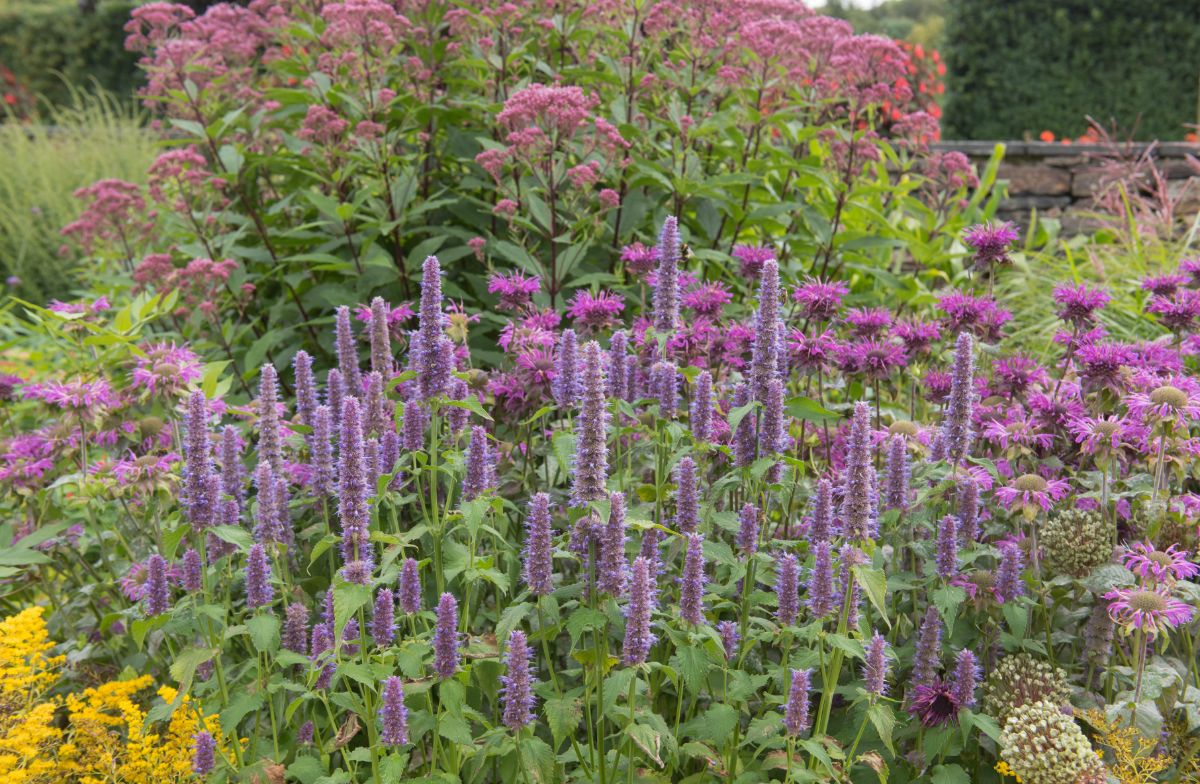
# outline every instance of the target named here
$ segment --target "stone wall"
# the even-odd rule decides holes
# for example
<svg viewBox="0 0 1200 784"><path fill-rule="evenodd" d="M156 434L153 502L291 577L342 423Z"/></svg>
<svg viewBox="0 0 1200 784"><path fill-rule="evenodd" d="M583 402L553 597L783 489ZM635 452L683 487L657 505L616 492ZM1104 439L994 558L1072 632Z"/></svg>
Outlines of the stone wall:
<svg viewBox="0 0 1200 784"><path fill-rule="evenodd" d="M1039 215L1060 219L1066 233L1076 233L1088 224L1087 215L1095 210L1093 197L1101 180L1100 165L1118 153L1121 159L1131 161L1145 154L1148 144L1138 144L1109 146L1018 141L1004 143L1005 153L998 172L998 180L1007 181L1007 196L1000 205L997 217L1027 225L1034 209ZM1167 182L1168 193L1180 199L1176 216L1190 221L1200 209L1200 160L1200 144L1170 142L1155 144L1149 154L1155 166ZM940 151L958 151L967 155L981 170L994 151L997 142L975 141L946 141L933 146Z"/></svg>

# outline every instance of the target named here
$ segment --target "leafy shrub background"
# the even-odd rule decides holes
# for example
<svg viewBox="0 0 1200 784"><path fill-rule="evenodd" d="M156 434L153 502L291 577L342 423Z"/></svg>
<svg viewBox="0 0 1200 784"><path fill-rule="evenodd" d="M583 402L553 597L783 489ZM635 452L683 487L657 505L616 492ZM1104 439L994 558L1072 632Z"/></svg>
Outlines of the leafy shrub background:
<svg viewBox="0 0 1200 784"><path fill-rule="evenodd" d="M1136 129L1137 138L1181 139L1187 130L1183 123L1196 123L1200 40L1200 5L1192 0L1145 0L1133 4L1119 0L1073 0L1049 3L1039 0L962 0L950 6L944 52L949 70L945 111L945 138L1016 138L1045 129L1072 136L1084 127L1085 114L1105 123L1114 118L1121 128Z"/></svg>

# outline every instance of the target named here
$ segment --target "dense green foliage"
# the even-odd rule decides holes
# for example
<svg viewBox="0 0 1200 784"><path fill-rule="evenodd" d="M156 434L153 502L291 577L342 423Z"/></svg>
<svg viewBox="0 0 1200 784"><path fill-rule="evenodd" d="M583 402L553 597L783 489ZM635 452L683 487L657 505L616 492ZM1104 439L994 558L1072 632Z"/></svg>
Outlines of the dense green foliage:
<svg viewBox="0 0 1200 784"><path fill-rule="evenodd" d="M1197 119L1200 36L1200 4L1192 0L1071 0L1053 3L1042 0L962 0L951 5L944 52L949 69L944 134L947 138L999 139L1035 135L1047 129L1058 135L1075 136L1085 128L1085 115L1107 125L1111 120L1138 138L1180 139Z"/></svg>

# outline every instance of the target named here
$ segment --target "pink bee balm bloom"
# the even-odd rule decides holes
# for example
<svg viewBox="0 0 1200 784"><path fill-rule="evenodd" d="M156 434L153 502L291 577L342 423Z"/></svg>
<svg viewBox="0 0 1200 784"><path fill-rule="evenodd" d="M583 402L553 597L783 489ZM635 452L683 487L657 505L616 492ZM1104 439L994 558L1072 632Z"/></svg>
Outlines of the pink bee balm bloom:
<svg viewBox="0 0 1200 784"><path fill-rule="evenodd" d="M1148 542L1138 542L1133 545L1123 558L1125 566L1131 571L1145 579L1157 583L1166 583L1190 578L1200 573L1200 566L1188 560L1187 552L1178 549L1178 545L1172 544L1164 551L1157 550Z"/></svg>
<svg viewBox="0 0 1200 784"><path fill-rule="evenodd" d="M1125 401L1131 415L1148 423L1153 420L1172 421L1184 424L1200 419L1200 391L1195 383L1184 376L1150 389L1132 393Z"/></svg>
<svg viewBox="0 0 1200 784"><path fill-rule="evenodd" d="M801 307L801 311L805 319L812 321L829 321L835 316L841 305L842 297L849 293L849 287L838 281L825 281L812 277L794 291L793 298Z"/></svg>
<svg viewBox="0 0 1200 784"><path fill-rule="evenodd" d="M1046 479L1036 474L1024 474L1014 478L1010 484L997 488L995 492L996 497L1006 509L1012 509L1014 505L1022 509L1027 517L1032 517L1039 508L1047 512L1053 507L1054 503L1068 495L1070 490L1068 483L1061 479Z"/></svg>
<svg viewBox="0 0 1200 784"><path fill-rule="evenodd" d="M614 292L602 289L595 294L585 290L578 291L570 303L566 313L574 321L576 326L593 331L609 328L615 325L618 317L625 306L623 298Z"/></svg>
<svg viewBox="0 0 1200 784"><path fill-rule="evenodd" d="M1090 454L1103 450L1115 452L1127 443L1126 436L1132 424L1128 420L1116 415L1095 417L1084 417L1073 419L1068 423L1068 428L1083 452Z"/></svg>
<svg viewBox="0 0 1200 784"><path fill-rule="evenodd" d="M1110 618L1127 633L1135 629L1143 631L1150 637L1155 637L1159 632L1169 630L1190 621L1193 615L1193 608L1172 596L1167 586L1161 585L1151 588L1138 587L1112 590L1104 595L1109 601L1108 610Z"/></svg>
<svg viewBox="0 0 1200 784"><path fill-rule="evenodd" d="M658 263L658 252L657 247L647 247L638 241L622 248L620 258L625 264L626 268L632 275L639 276L645 275L655 269Z"/></svg>
<svg viewBox="0 0 1200 784"><path fill-rule="evenodd" d="M1019 235L1014 225L1008 221L997 224L979 224L971 227L964 233L964 241L974 252L973 259L976 267L981 269L997 263L1002 264L1009 263L1008 251L1012 243L1019 239Z"/></svg>
<svg viewBox="0 0 1200 784"><path fill-rule="evenodd" d="M536 276L528 277L519 271L514 271L506 275L494 274L488 279L488 292L499 295L498 308L509 310L519 310L530 302L532 296L540 290L540 279Z"/></svg>

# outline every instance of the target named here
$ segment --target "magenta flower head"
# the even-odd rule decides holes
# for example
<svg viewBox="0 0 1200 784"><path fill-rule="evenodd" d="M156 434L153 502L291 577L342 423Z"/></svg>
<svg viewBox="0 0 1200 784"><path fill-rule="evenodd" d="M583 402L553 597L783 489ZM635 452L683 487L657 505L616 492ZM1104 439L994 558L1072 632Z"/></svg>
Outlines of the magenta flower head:
<svg viewBox="0 0 1200 784"><path fill-rule="evenodd" d="M995 224L978 224L971 227L964 233L964 242L974 251L973 260L976 269L986 269L995 264L1006 264L1011 263L1008 253L1011 245L1020 238L1013 223L1006 222Z"/></svg>
<svg viewBox="0 0 1200 784"><path fill-rule="evenodd" d="M877 524L874 506L876 478L871 453L871 441L870 408L868 404L860 401L855 406L847 449L841 516L846 538L855 541L862 541L873 538Z"/></svg>
<svg viewBox="0 0 1200 784"><path fill-rule="evenodd" d="M813 542L812 547L814 563L808 579L806 603L813 617L822 618L830 614L834 609L834 581L831 543L826 540Z"/></svg>
<svg viewBox="0 0 1200 784"><path fill-rule="evenodd" d="M380 744L389 747L403 746L409 743L408 716L402 679L392 675L385 680L382 696L382 704L379 713L381 723Z"/></svg>
<svg viewBox="0 0 1200 784"><path fill-rule="evenodd" d="M606 486L608 470L607 457L607 434L609 415L605 397L605 383L602 350L597 342L591 341L583 349L582 397L579 416L576 421L576 447L572 504L578 506L606 497Z"/></svg>
<svg viewBox="0 0 1200 784"><path fill-rule="evenodd" d="M190 593L198 593L202 588L202 576L203 566L200 554L193 548L189 548L184 554L182 559L181 582L183 589Z"/></svg>
<svg viewBox="0 0 1200 784"><path fill-rule="evenodd" d="M168 580L168 564L160 555L154 554L147 560L147 573L145 595L145 611L147 616L156 616L164 614L170 609L170 590Z"/></svg>
<svg viewBox="0 0 1200 784"><path fill-rule="evenodd" d="M776 257L775 251L771 248L760 245L742 244L736 244L731 253L732 257L738 261L740 266L740 272L743 278L752 279L757 279L761 274L765 264L769 261L774 261Z"/></svg>
<svg viewBox="0 0 1200 784"><path fill-rule="evenodd" d="M708 442L712 437L712 374L707 370L703 370L698 374L693 392L690 416L690 424L692 436L697 442Z"/></svg>
<svg viewBox="0 0 1200 784"><path fill-rule="evenodd" d="M579 361L576 334L574 330L566 329L561 334L555 356L555 373L552 383L552 391L555 401L561 409L568 410L573 409L580 395Z"/></svg>
<svg viewBox="0 0 1200 784"><path fill-rule="evenodd" d="M371 624L371 634L377 646L386 648L394 643L396 634L396 626L394 617L395 605L394 593L389 588L381 588L377 593L374 605Z"/></svg>
<svg viewBox="0 0 1200 784"><path fill-rule="evenodd" d="M537 493L531 498L526 519L526 542L524 550L524 577L531 593L536 596L545 596L553 590L552 579L552 539L553 533L550 512L550 497L545 493Z"/></svg>
<svg viewBox="0 0 1200 784"><path fill-rule="evenodd" d="M250 549L245 570L246 598L247 607L252 609L270 604L274 595L274 590L271 584L271 569L264 546L260 544L255 544Z"/></svg>
<svg viewBox="0 0 1200 784"><path fill-rule="evenodd" d="M799 304L801 314L806 321L818 323L834 320L841 306L842 297L849 293L849 288L839 281L824 281L818 278L811 278L797 287L793 295L793 300Z"/></svg>
<svg viewBox="0 0 1200 784"><path fill-rule="evenodd" d="M626 587L626 558L625 551L627 539L626 532L625 495L619 492L609 493L610 510L609 517L600 535L597 586L601 592L607 593L615 597L623 595Z"/></svg>
<svg viewBox="0 0 1200 784"><path fill-rule="evenodd" d="M675 526L681 533L688 534L696 532L699 524L699 513L698 494L696 474L696 464L690 456L685 456L680 461L675 471L675 476L677 487L675 496L676 502L676 509Z"/></svg>
<svg viewBox="0 0 1200 784"><path fill-rule="evenodd" d="M1151 583L1171 583L1178 580L1185 580L1200 574L1200 566L1190 561L1186 551L1178 549L1178 545L1172 544L1165 550L1157 550L1150 542L1139 542L1132 545L1123 558L1126 568Z"/></svg>
<svg viewBox="0 0 1200 784"><path fill-rule="evenodd" d="M506 275L494 274L488 279L488 292L499 295L498 309L513 311L519 311L531 302L532 298L540 289L540 279L536 276L528 277L519 271L512 271Z"/></svg>
<svg viewBox="0 0 1200 784"><path fill-rule="evenodd" d="M947 459L953 463L960 462L968 453L972 437L971 425L974 400L974 372L973 339L970 333L964 331L959 334L956 343L954 360L951 377L951 387L946 406L943 428Z"/></svg>
<svg viewBox="0 0 1200 784"><path fill-rule="evenodd" d="M956 656L954 673L951 688L955 702L961 707L969 708L975 704L975 692L978 685L980 669L976 655L968 649L962 649Z"/></svg>
<svg viewBox="0 0 1200 784"><path fill-rule="evenodd" d="M433 638L434 658L434 669L439 679L451 678L458 670L460 656L459 652L458 617L457 601L451 593L442 593L436 611L436 625Z"/></svg>
<svg viewBox="0 0 1200 784"><path fill-rule="evenodd" d="M799 606L799 572L798 561L795 555L790 553L782 553L775 558L776 572L777 620L781 626L792 626L797 619Z"/></svg>
<svg viewBox="0 0 1200 784"><path fill-rule="evenodd" d="M503 724L515 733L531 723L536 700L532 687L535 681L532 674L531 652L524 631L515 630L510 633L505 656L506 675L501 677L502 688L501 693L502 718Z"/></svg>
<svg viewBox="0 0 1200 784"><path fill-rule="evenodd" d="M1078 330L1088 328L1095 322L1095 312L1105 306L1112 299L1104 290L1089 289L1081 284L1076 286L1067 285L1058 287L1053 290L1053 298L1058 307L1056 314L1060 319L1070 324Z"/></svg>
<svg viewBox="0 0 1200 784"><path fill-rule="evenodd" d="M594 294L589 291L580 289L569 303L567 314L578 328L590 333L613 328L617 323L621 312L625 306L624 299L618 294L610 290L602 289Z"/></svg>
<svg viewBox="0 0 1200 784"><path fill-rule="evenodd" d="M629 591L629 602L626 609L626 627L623 648L623 660L626 665L632 666L646 662L655 637L651 631L652 616L657 604L657 592L650 562L647 558L640 556L633 561Z"/></svg>
<svg viewBox="0 0 1200 784"><path fill-rule="evenodd" d="M926 727L937 727L947 725L956 718L962 706L957 701L956 692L952 685L935 676L930 682L916 683L909 696L908 712Z"/></svg>
<svg viewBox="0 0 1200 784"><path fill-rule="evenodd" d="M494 486L493 463L490 453L487 431L482 426L474 426L471 431L471 435L466 454L466 473L462 487L462 498L464 502L473 500Z"/></svg>
<svg viewBox="0 0 1200 784"><path fill-rule="evenodd" d="M208 502L207 488L213 472L208 424L209 415L207 400L203 392L196 390L189 395L185 424L185 455L182 499L187 518L193 530L198 532L213 524L215 511Z"/></svg>
<svg viewBox="0 0 1200 784"><path fill-rule="evenodd" d="M953 515L945 515L939 525L936 546L936 570L938 575L944 579L950 579L957 571L957 546L958 542L957 521Z"/></svg>
<svg viewBox="0 0 1200 784"><path fill-rule="evenodd" d="M411 558L405 558L402 564L399 582L399 604L402 611L407 615L413 615L421 611L421 597L422 591L419 573L419 566L417 561Z"/></svg>
<svg viewBox="0 0 1200 784"><path fill-rule="evenodd" d="M905 439L899 435L895 435L889 440L887 458L887 479L885 487L884 502L887 509L897 509L903 512L908 511L908 505L910 470Z"/></svg>
<svg viewBox="0 0 1200 784"><path fill-rule="evenodd" d="M941 618L935 606L931 604L927 608L917 636L913 658L913 665L910 677L914 684L931 684L935 682L940 667L943 626Z"/></svg>
<svg viewBox="0 0 1200 784"><path fill-rule="evenodd" d="M764 263L758 292L759 300L755 318L755 335L752 350L750 374L754 399L765 402L768 394L768 382L778 375L779 325L779 301L780 289L778 265L773 259Z"/></svg>
<svg viewBox="0 0 1200 784"><path fill-rule="evenodd" d="M810 706L811 670L792 669L791 674L791 680L787 702L784 709L784 726L789 736L798 737L810 727Z"/></svg>
<svg viewBox="0 0 1200 784"><path fill-rule="evenodd" d="M1108 611L1110 617L1126 634L1138 629L1151 638L1189 622L1193 615L1193 607L1171 595L1171 586L1161 584L1153 586L1116 589L1105 594L1105 598L1109 600Z"/></svg>
<svg viewBox="0 0 1200 784"><path fill-rule="evenodd" d="M810 540L815 542L828 541L833 533L833 489L832 482L827 478L823 478L818 481L813 501L812 512L808 532Z"/></svg>
<svg viewBox="0 0 1200 784"><path fill-rule="evenodd" d="M687 545L680 594L680 616L686 623L697 625L702 624L704 611L703 596L705 583L703 545L703 537L696 533L687 534Z"/></svg>
<svg viewBox="0 0 1200 784"><path fill-rule="evenodd" d="M756 551L760 532L759 517L759 509L752 504L746 503L739 514L739 528L736 541L738 547L746 557L753 556Z"/></svg>
<svg viewBox="0 0 1200 784"><path fill-rule="evenodd" d="M885 695L887 690L887 680L890 664L888 653L889 645L884 637L876 630L866 646L866 653L863 671L864 687L868 693L877 697Z"/></svg>
<svg viewBox="0 0 1200 784"><path fill-rule="evenodd" d="M202 730L194 736L192 763L192 773L201 778L207 777L215 767L215 757L216 743L212 735L208 731Z"/></svg>
<svg viewBox="0 0 1200 784"><path fill-rule="evenodd" d="M1061 479L1046 479L1039 475L1030 473L1018 476L1008 484L996 489L995 494L997 500L1007 509L1017 508L1031 521L1040 511L1048 512L1056 502L1067 496L1071 490L1066 481Z"/></svg>
<svg viewBox="0 0 1200 784"><path fill-rule="evenodd" d="M354 396L361 396L363 388L362 378L349 307L340 305L336 308L335 325L335 346L338 362L338 366L349 393Z"/></svg>
<svg viewBox="0 0 1200 784"><path fill-rule="evenodd" d="M653 299L654 327L657 332L667 334L673 331L678 321L680 296L678 277L678 265L680 257L680 237L676 217L670 215L665 219L660 233L657 251L658 263Z"/></svg>

